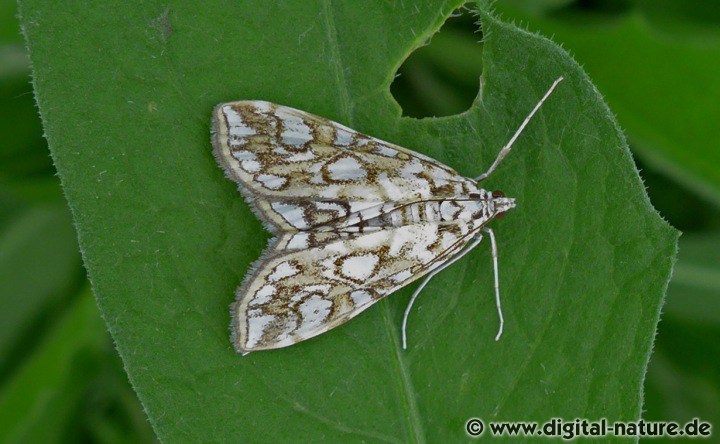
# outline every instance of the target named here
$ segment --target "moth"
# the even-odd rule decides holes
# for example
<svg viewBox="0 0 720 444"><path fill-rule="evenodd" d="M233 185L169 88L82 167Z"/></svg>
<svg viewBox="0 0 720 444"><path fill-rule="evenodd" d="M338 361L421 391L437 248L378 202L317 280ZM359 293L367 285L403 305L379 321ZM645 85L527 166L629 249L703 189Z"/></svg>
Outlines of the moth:
<svg viewBox="0 0 720 444"><path fill-rule="evenodd" d="M491 242L495 283L495 296L500 322L496 341L502 333L503 319L500 306L497 247L493 230L486 225L515 206L515 200L498 191L488 191L477 186L497 168L527 124L563 77L550 87L485 173L473 179L460 176L455 170L422 154L360 133L341 124L292 108L258 100L222 103L214 108L212 120L213 154L228 178L239 184L239 190L273 237L236 292L236 300L231 306L231 341L239 353L282 348L312 338L343 324L393 292L422 277L426 277L410 299L402 324L403 349L407 346L406 328L408 315L417 296L430 279L476 247L486 232Z"/></svg>

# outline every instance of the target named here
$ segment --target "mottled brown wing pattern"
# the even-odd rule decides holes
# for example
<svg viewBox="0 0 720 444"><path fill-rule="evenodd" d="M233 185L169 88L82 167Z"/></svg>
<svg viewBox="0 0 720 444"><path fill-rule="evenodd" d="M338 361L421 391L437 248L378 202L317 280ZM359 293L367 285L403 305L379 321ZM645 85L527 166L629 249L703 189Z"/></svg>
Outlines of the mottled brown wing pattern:
<svg viewBox="0 0 720 444"><path fill-rule="evenodd" d="M364 210L363 218L377 217L382 205L407 203L417 200L465 196L477 190L475 182L459 175L452 169L430 158L393 144L357 132L340 124L299 110L262 101L240 101L221 104L215 108L212 122L214 155L229 177L240 185L240 190L270 231L308 230L323 226L348 225L347 218Z"/></svg>
<svg viewBox="0 0 720 444"><path fill-rule="evenodd" d="M465 246L475 233L477 229L463 220L440 224L432 223L416 224L398 227L382 227L366 232L292 232L283 234L273 241L255 265L237 292L237 299L232 308L232 328L234 345L241 353L285 347L321 334L349 320L397 289L427 274Z"/></svg>
<svg viewBox="0 0 720 444"><path fill-rule="evenodd" d="M404 314L402 330L403 349L406 345L407 316L419 292L433 276L462 258L479 244L482 231L490 237L495 283L495 296L500 322L496 341L502 332L503 320L500 304L497 245L493 230L485 225L514 207L516 201L500 192L481 189L477 183L487 178L507 155L515 141L560 81L561 77L556 80L499 153L486 172L474 179L464 178L449 167L413 151L357 132L340 124L303 111L262 101L238 101L218 105L213 112L212 141L216 160L229 178L236 182L253 210L275 237L247 275L231 308L232 343L241 353L285 347L316 336L348 321L390 293L425 275L426 279L417 287Z"/></svg>

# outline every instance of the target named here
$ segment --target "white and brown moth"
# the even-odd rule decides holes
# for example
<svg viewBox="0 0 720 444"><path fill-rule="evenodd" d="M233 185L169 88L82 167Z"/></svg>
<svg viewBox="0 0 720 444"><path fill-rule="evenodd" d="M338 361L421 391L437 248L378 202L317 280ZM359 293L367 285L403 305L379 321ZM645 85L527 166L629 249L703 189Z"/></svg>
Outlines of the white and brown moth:
<svg viewBox="0 0 720 444"><path fill-rule="evenodd" d="M236 293L237 300L231 305L231 340L239 353L287 347L326 332L346 322L396 290L422 277L427 276L409 301L402 327L403 349L406 345L406 321L414 300L430 278L465 255L481 241L483 232L490 236L494 263L496 301L500 318L499 339L503 323L499 300L497 250L494 233L486 224L515 206L515 202L498 191L486 191L477 184L489 176L510 150L513 143L562 78L556 80L499 154L487 172L474 179L462 177L451 168L416 152L360 133L340 124L303 111L263 101L239 101L220 104L214 109L212 125L214 156L227 176L236 183L257 216L274 236L258 261L254 263Z"/></svg>

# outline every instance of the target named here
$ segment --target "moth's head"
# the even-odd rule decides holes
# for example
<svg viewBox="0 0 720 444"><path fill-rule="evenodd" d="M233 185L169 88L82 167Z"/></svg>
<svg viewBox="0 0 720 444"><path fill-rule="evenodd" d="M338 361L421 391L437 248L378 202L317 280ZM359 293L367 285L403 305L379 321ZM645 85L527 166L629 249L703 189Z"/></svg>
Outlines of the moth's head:
<svg viewBox="0 0 720 444"><path fill-rule="evenodd" d="M506 197L502 191L497 190L490 192L489 207L491 214L494 214L494 218L500 218L504 217L505 213L509 210L515 207L515 199Z"/></svg>
<svg viewBox="0 0 720 444"><path fill-rule="evenodd" d="M471 194L471 197L476 198L482 205L483 216L488 219L498 219L504 217L507 211L515 207L515 199L506 197L504 193L498 190L492 191L487 191L482 189L476 194Z"/></svg>

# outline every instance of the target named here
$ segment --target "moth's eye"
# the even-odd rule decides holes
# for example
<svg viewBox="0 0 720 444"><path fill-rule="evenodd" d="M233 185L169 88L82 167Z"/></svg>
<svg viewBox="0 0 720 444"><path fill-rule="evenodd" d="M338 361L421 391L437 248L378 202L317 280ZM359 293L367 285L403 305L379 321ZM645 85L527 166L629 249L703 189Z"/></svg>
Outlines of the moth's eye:
<svg viewBox="0 0 720 444"><path fill-rule="evenodd" d="M471 193L470 192L469 197L474 199L478 199L480 198L480 194L478 193Z"/></svg>
<svg viewBox="0 0 720 444"><path fill-rule="evenodd" d="M496 190L492 192L492 196L495 198L501 198L505 197L505 195L502 191Z"/></svg>

